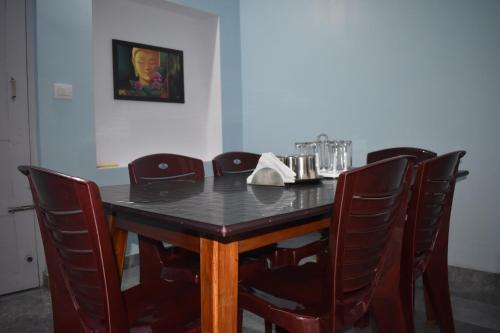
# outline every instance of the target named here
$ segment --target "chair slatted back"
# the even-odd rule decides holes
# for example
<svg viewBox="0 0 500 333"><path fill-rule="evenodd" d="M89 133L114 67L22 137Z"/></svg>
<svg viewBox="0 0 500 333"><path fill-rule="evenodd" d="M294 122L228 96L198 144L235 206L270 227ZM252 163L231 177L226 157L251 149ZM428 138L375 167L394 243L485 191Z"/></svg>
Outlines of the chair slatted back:
<svg viewBox="0 0 500 333"><path fill-rule="evenodd" d="M410 250L414 257L414 267L423 270L434 248L440 227L442 219L445 215L448 205L451 205L459 162L461 158L465 155L465 151L456 151L427 160L418 165L417 173L408 213L408 232L410 232Z"/></svg>
<svg viewBox="0 0 500 333"><path fill-rule="evenodd" d="M84 330L88 332L109 332L113 328L126 331L127 321L119 284L119 279L107 225L102 208L99 191L95 183L68 176L42 168L21 166L20 170L28 176L32 192L47 259L50 279L63 282L64 286L51 283L51 294L57 294L63 291L68 293L75 311L77 312ZM62 305L53 303L53 310L57 311Z"/></svg>
<svg viewBox="0 0 500 333"><path fill-rule="evenodd" d="M259 160L261 155L252 153L244 152L228 152L219 155L212 159L212 164L213 168L214 176L221 176L224 174L231 174L248 173L253 172Z"/></svg>
<svg viewBox="0 0 500 333"><path fill-rule="evenodd" d="M157 181L174 180L202 180L204 177L204 170L203 163L201 160L182 155L170 154L165 154L163 153L144 156L133 161L128 165L130 180L132 184L153 182Z"/></svg>
<svg viewBox="0 0 500 333"><path fill-rule="evenodd" d="M389 158L394 157L400 155L408 155L416 157L416 163L419 163L427 159L432 158L437 156L437 154L431 151L419 148L409 147L393 147L395 148L390 148L371 152L367 154L367 163L372 163L380 160Z"/></svg>
<svg viewBox="0 0 500 333"><path fill-rule="evenodd" d="M413 157L407 156L401 156L395 158L387 159L341 174L337 184L333 215L335 219L330 230L330 239L336 239L336 243L330 242L332 269L335 273L333 294L335 298L332 303L334 308L334 317L348 319L360 316L365 312L371 298L375 286L379 278L389 240L393 235L392 231L396 225L402 225L404 220L413 164Z"/></svg>

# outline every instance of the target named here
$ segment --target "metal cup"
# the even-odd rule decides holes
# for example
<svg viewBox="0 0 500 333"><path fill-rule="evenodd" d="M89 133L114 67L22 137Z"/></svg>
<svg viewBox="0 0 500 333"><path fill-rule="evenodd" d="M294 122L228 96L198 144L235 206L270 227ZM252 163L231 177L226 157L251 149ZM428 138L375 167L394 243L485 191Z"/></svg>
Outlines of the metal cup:
<svg viewBox="0 0 500 333"><path fill-rule="evenodd" d="M315 155L293 155L285 157L285 163L290 169L296 173L296 179L298 180L313 179L317 178L317 160Z"/></svg>
<svg viewBox="0 0 500 333"><path fill-rule="evenodd" d="M295 177L299 180L312 179L317 178L316 167L316 160L314 155L305 155L301 156L296 156L296 170L295 170L297 177Z"/></svg>
<svg viewBox="0 0 500 333"><path fill-rule="evenodd" d="M313 179L317 178L317 159L315 155L307 155L306 157L306 161L307 179Z"/></svg>
<svg viewBox="0 0 500 333"><path fill-rule="evenodd" d="M296 168L294 171L296 172L296 176L297 180L308 179L308 170L307 159L307 155L296 156Z"/></svg>
<svg viewBox="0 0 500 333"><path fill-rule="evenodd" d="M292 171L296 172L296 165L297 163L296 156L290 155L292 156L286 156L285 159L285 163Z"/></svg>

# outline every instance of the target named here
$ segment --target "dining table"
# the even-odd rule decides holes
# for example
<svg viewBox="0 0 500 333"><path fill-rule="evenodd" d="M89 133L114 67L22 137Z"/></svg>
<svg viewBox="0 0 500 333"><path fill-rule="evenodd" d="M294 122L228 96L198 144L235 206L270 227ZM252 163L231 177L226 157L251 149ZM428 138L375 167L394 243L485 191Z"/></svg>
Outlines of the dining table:
<svg viewBox="0 0 500 333"><path fill-rule="evenodd" d="M165 242L199 253L200 257L201 320L202 332L237 332L238 318L238 254L291 238L326 229L330 225L337 180L325 179L300 182L283 186L247 185L247 175L233 174L219 177L207 177L203 180L173 180L131 185L117 185L100 187L102 203L113 233L113 242L119 270L123 271L128 231ZM434 251L431 261L440 269L447 268L448 232L451 209L451 201L444 216L436 246L440 251ZM466 178L469 172L461 169L457 175L458 180Z"/></svg>
<svg viewBox="0 0 500 333"><path fill-rule="evenodd" d="M100 187L103 206L113 230L114 249L117 256L119 270L123 271L127 233L131 232L178 246L199 253L200 257L201 320L202 332L237 332L238 318L238 254L294 237L329 228L332 211L336 184L335 180L311 180L283 186L267 186L246 184L247 175L232 174L219 177L207 177L203 180L172 180L133 185L117 185Z"/></svg>

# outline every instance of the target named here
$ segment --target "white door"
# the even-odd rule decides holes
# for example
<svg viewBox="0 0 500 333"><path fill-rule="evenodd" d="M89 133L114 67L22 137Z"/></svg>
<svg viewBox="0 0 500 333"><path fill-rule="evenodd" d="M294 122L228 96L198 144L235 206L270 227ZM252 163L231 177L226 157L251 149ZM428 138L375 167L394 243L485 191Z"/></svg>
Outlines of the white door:
<svg viewBox="0 0 500 333"><path fill-rule="evenodd" d="M30 207L32 200L26 178L17 170L17 166L23 164L30 164L31 160L30 147L30 119L28 91L26 4L25 0L0 0L0 157L0 294L3 294L39 286L37 245L34 212Z"/></svg>

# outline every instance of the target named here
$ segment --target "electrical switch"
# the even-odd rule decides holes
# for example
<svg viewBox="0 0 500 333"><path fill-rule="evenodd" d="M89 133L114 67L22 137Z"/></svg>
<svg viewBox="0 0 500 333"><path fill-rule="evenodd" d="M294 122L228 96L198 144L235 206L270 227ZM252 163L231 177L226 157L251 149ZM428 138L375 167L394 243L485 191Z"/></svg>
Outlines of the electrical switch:
<svg viewBox="0 0 500 333"><path fill-rule="evenodd" d="M72 99L73 94L72 91L72 85L70 84L56 83L54 83L54 98L59 99Z"/></svg>

